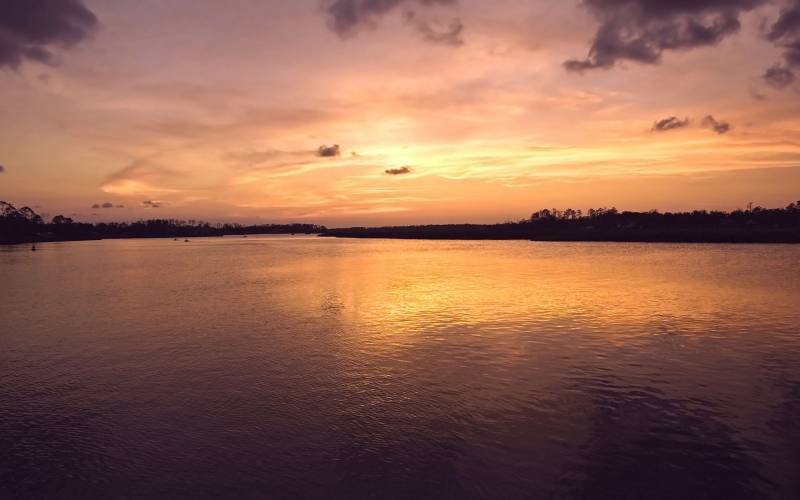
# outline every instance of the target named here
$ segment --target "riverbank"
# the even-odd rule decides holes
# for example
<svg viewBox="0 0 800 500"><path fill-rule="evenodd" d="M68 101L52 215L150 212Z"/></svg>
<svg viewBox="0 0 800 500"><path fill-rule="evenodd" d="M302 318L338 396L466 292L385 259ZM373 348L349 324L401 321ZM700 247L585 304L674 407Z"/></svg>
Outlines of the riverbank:
<svg viewBox="0 0 800 500"><path fill-rule="evenodd" d="M571 227L538 227L526 224L504 224L502 225L443 225L365 228L364 227L331 229L319 235L323 237L446 240L512 240L557 241L614 242L660 242L683 243L800 243L800 228L736 228L714 227L688 228L684 227L668 228L641 228L631 227L603 228L575 226Z"/></svg>

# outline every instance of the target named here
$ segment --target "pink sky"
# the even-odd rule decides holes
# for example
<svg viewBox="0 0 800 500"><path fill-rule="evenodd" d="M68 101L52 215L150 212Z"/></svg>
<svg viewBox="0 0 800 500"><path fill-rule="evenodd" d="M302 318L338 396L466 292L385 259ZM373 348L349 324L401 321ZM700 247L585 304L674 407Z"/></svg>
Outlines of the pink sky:
<svg viewBox="0 0 800 500"><path fill-rule="evenodd" d="M786 47L800 32L769 32L784 11L798 6L793 2L699 0L695 11L646 0L565 1L521 0L393 1L383 10L369 10L370 1L196 0L67 0L68 4L96 16L73 40L54 36L41 44L53 58L21 54L18 62L0 59L0 166L0 199L50 214L73 214L86 221L176 217L226 221L307 221L336 225L515 220L543 207L617 206L622 209L734 209L751 201L764 206L783 206L800 197L800 96L793 81L763 79L768 68L793 69ZM630 23L616 32L624 46L587 53L613 27L609 22ZM687 25L716 29L714 41L687 39ZM675 28L675 40L653 40L655 29ZM654 131L655 122L675 116L672 130ZM564 61L583 61L585 71L569 71ZM320 147L339 145L338 155L320 155ZM706 115L731 128L714 130ZM638 41L651 52L631 54ZM104 202L125 208L93 209ZM618 3L625 7L625 18L613 10Z"/></svg>

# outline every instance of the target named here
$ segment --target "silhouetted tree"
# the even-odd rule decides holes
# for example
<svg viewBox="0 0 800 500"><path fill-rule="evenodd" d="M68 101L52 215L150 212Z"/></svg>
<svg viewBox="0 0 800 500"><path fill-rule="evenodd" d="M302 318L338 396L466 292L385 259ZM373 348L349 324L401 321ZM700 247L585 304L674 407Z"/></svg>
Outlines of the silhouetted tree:
<svg viewBox="0 0 800 500"><path fill-rule="evenodd" d="M52 218L52 223L55 224L72 224L74 220L70 218L62 215L56 215L56 216Z"/></svg>

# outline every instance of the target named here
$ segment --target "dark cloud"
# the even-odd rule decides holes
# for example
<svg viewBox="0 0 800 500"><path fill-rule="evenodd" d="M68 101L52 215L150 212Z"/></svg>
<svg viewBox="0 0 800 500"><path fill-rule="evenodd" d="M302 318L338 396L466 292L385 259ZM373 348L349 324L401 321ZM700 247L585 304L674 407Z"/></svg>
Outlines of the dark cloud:
<svg viewBox="0 0 800 500"><path fill-rule="evenodd" d="M729 123L725 122L717 121L713 116L709 115L703 119L701 123L703 127L708 128L712 130L718 134L724 134L730 131L731 127Z"/></svg>
<svg viewBox="0 0 800 500"><path fill-rule="evenodd" d="M142 205L144 208L153 209L161 208L163 204L162 202L158 201L147 200L142 202Z"/></svg>
<svg viewBox="0 0 800 500"><path fill-rule="evenodd" d="M461 45L463 41L461 37L464 27L460 19L456 18L443 25L439 22L420 19L414 7L439 5L448 6L457 4L457 0L328 0L324 5L324 9L328 17L328 25L330 29L342 37L352 36L363 26L373 27L378 19L396 9L404 7L406 19L415 27L426 41L453 46Z"/></svg>
<svg viewBox="0 0 800 500"><path fill-rule="evenodd" d="M397 168L393 168L385 170L385 174L394 176L408 174L412 172L413 170L411 167L407 166L402 166L404 167Z"/></svg>
<svg viewBox="0 0 800 500"><path fill-rule="evenodd" d="M646 64L659 64L663 52L670 50L684 50L716 44L726 37L739 31L740 27L739 15L766 2L766 0L584 0L583 4L600 23L587 58L580 60L569 60L564 63L565 68L572 71L581 71L600 68L611 68L618 62L626 60Z"/></svg>
<svg viewBox="0 0 800 500"><path fill-rule="evenodd" d="M766 38L784 51L783 56L784 62L776 64L766 70L763 78L768 85L778 89L783 89L794 83L796 77L794 71L800 67L800 0L793 0L781 12L778 18L766 33Z"/></svg>
<svg viewBox="0 0 800 500"><path fill-rule="evenodd" d="M681 120L674 116L670 116L672 117L662 119L655 122L652 129L653 132L663 132L676 129L681 128L688 126L689 122L688 118Z"/></svg>
<svg viewBox="0 0 800 500"><path fill-rule="evenodd" d="M317 149L317 155L321 157L336 157L340 156L340 145L334 145L330 146L322 145Z"/></svg>
<svg viewBox="0 0 800 500"><path fill-rule="evenodd" d="M69 47L87 38L98 24L94 14L84 6L83 0L1 0L0 5L0 67L5 66L16 69L25 59L46 63L53 63L55 58L52 51L54 47Z"/></svg>
<svg viewBox="0 0 800 500"><path fill-rule="evenodd" d="M96 203L91 206L92 209L105 209L120 208L124 208L124 206L122 205L116 205L116 207L113 203L107 202L101 204L100 203Z"/></svg>
<svg viewBox="0 0 800 500"><path fill-rule="evenodd" d="M795 75L792 69L778 64L776 64L766 70L763 76L763 78L768 85L777 89L783 89L795 82Z"/></svg>

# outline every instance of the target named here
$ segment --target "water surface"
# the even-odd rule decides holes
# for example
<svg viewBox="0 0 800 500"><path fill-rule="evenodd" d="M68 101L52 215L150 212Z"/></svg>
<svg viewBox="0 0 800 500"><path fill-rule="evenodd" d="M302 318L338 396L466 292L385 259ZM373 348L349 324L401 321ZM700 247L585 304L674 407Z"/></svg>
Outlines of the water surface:
<svg viewBox="0 0 800 500"><path fill-rule="evenodd" d="M800 498L800 246L342 240L307 237L224 238L191 240L126 240L44 244L34 253L26 246L0 247L0 449L0 498L222 498L778 498Z"/></svg>

